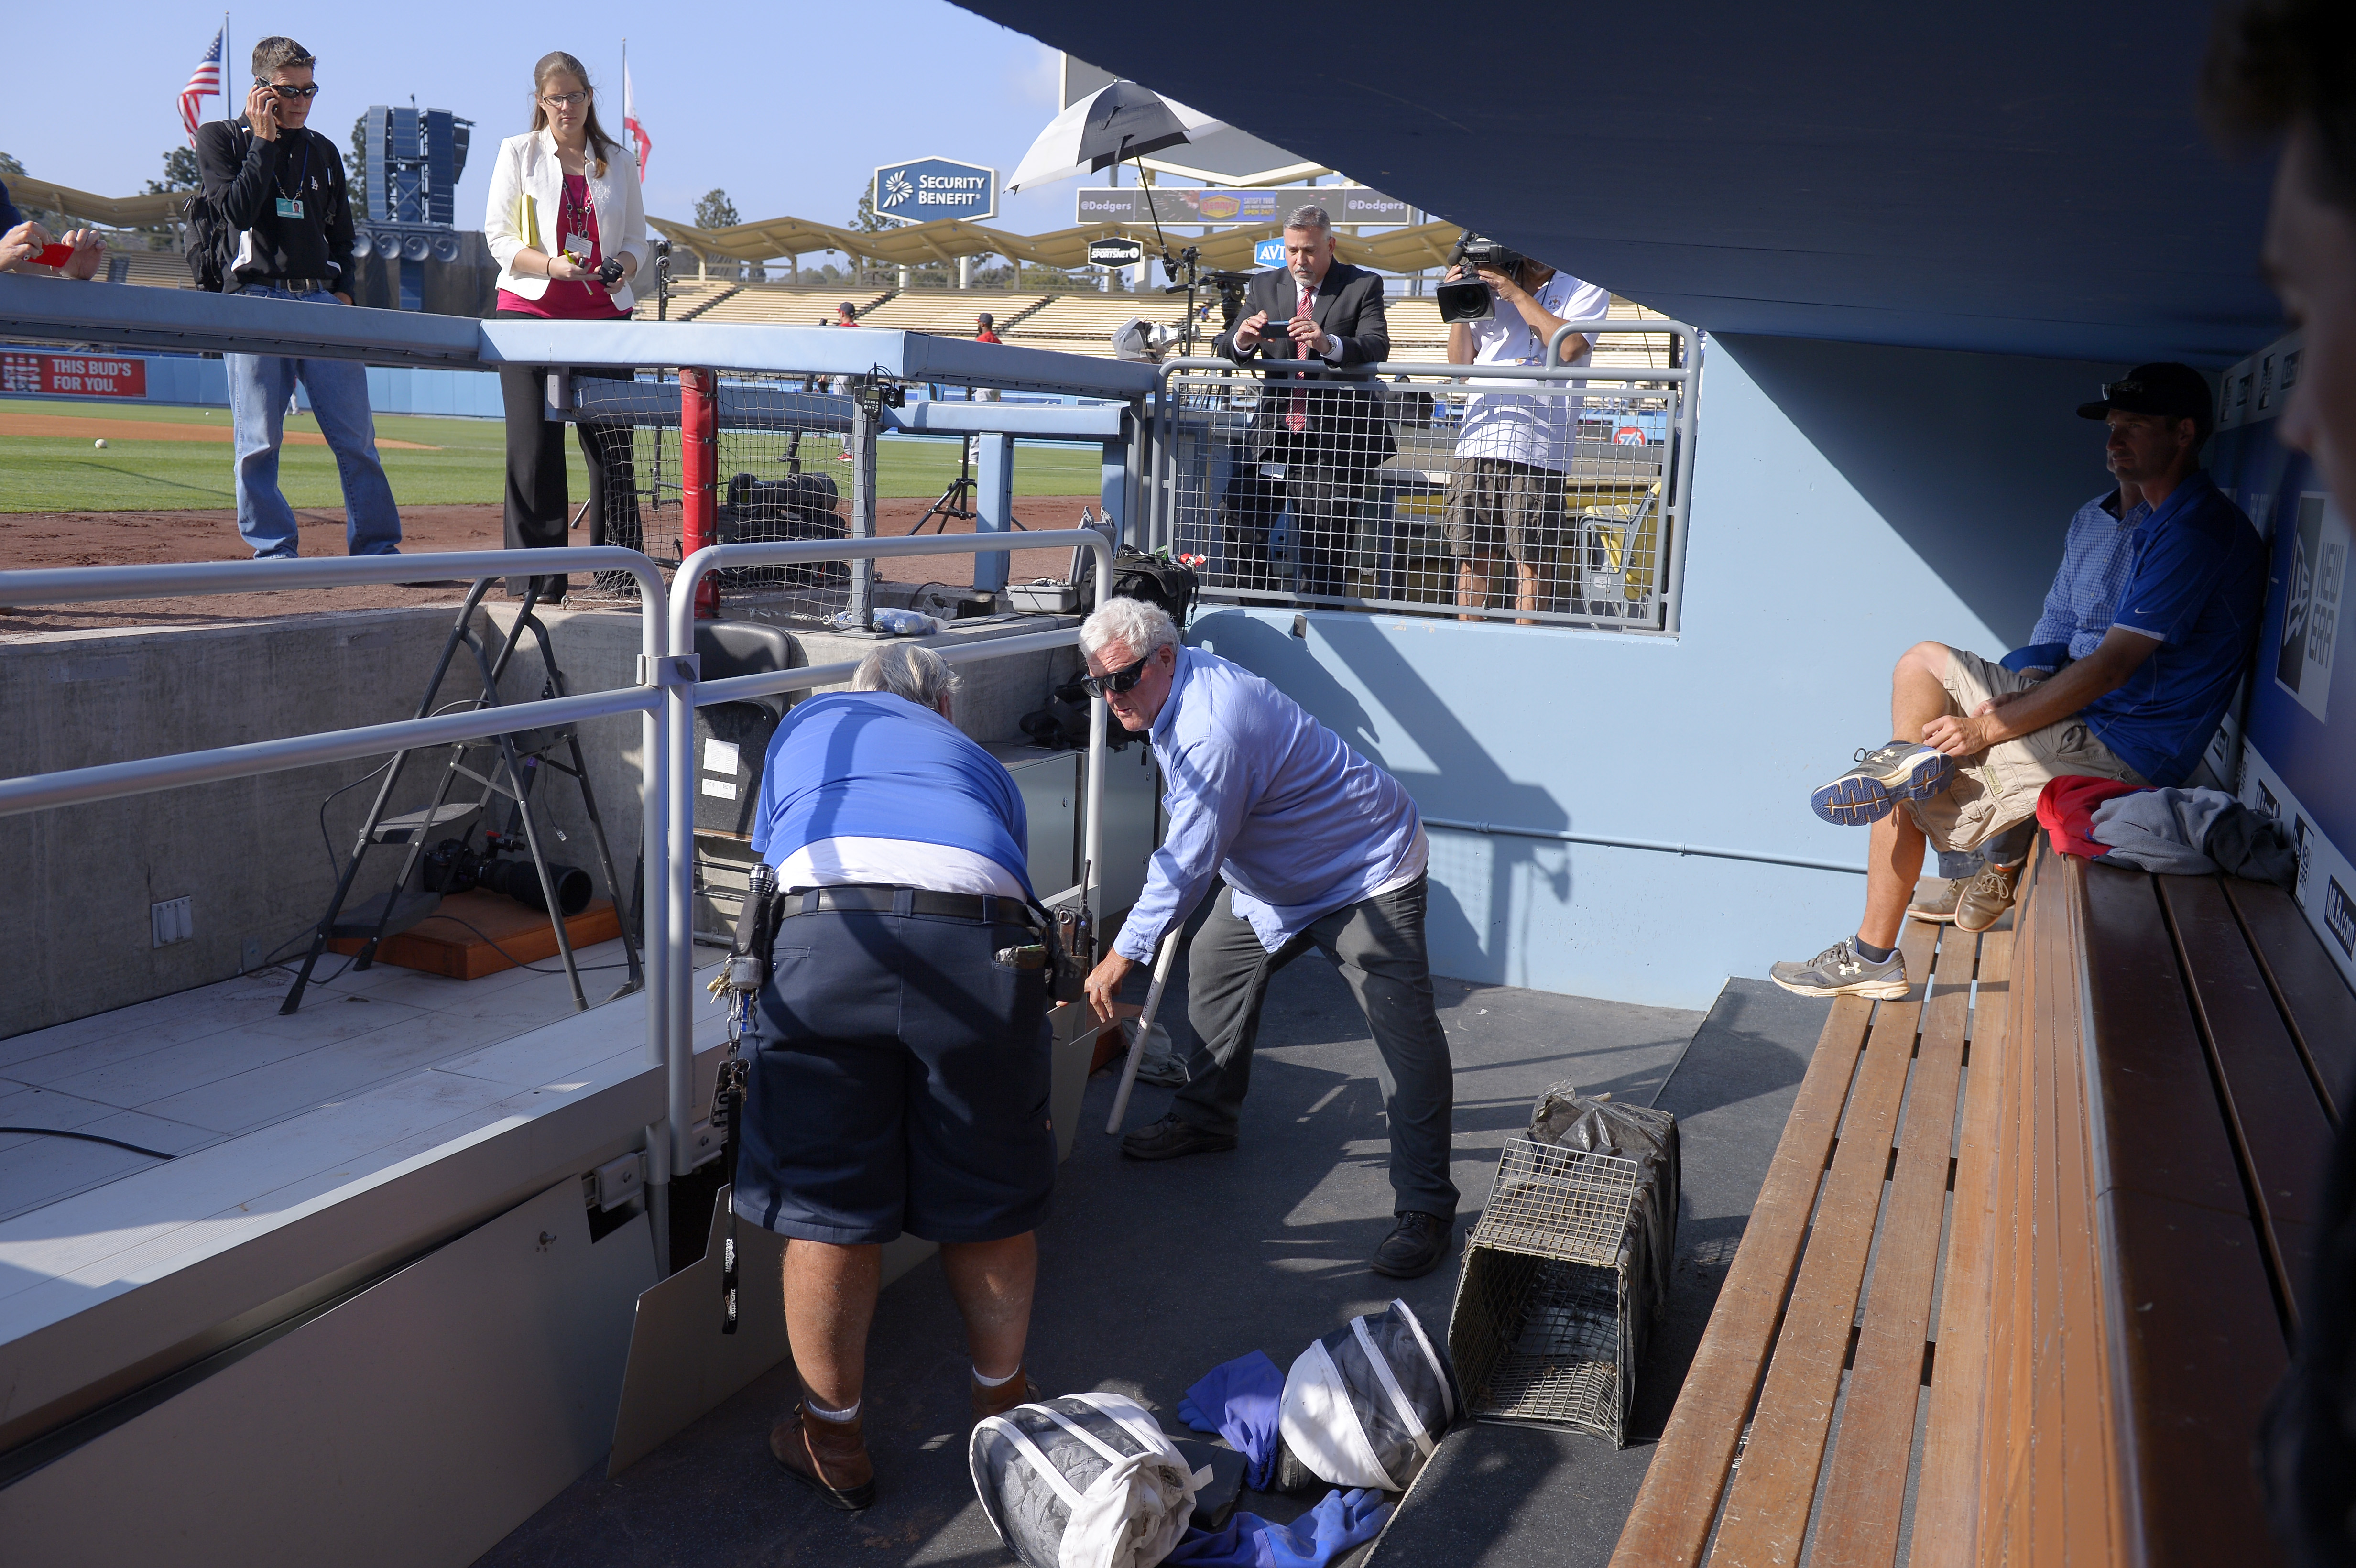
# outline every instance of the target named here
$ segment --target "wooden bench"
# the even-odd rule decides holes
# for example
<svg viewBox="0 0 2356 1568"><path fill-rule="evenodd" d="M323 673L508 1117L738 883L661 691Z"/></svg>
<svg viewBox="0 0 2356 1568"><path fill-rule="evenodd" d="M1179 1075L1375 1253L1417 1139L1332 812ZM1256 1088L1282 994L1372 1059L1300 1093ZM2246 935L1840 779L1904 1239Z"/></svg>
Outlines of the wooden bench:
<svg viewBox="0 0 2356 1568"><path fill-rule="evenodd" d="M1613 1557L1614 1568L1675 1564L1873 1564L2051 1561L2254 1565L2277 1560L2249 1458L2260 1411L2287 1361L2329 1151L2356 1060L2356 1001L2287 896L2231 878L2158 878L2066 859L2040 845L2013 920L1980 936L1912 922L1902 942L1916 987L1903 1001L1836 1000L1741 1243Z"/></svg>

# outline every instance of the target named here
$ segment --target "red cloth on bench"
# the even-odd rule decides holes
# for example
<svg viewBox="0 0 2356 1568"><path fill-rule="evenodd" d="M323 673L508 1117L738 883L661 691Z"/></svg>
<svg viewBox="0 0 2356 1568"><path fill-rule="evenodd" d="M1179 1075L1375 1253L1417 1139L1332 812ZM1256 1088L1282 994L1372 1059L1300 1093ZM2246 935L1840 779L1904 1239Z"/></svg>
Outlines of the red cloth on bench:
<svg viewBox="0 0 2356 1568"><path fill-rule="evenodd" d="M2094 809L2108 800L2148 787L2130 784L2114 779L2085 775L2070 775L2053 779L2040 792L2036 819L2049 831L2054 848L2063 853L2089 859L2100 859L2109 853L2112 847L2091 837Z"/></svg>

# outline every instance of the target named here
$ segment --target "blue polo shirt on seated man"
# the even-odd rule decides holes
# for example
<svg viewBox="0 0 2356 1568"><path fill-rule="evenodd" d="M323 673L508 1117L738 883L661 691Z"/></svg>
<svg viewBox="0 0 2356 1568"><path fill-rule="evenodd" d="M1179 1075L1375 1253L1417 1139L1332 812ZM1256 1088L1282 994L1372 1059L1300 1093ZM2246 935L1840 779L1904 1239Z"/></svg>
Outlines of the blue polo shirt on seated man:
<svg viewBox="0 0 2356 1568"><path fill-rule="evenodd" d="M839 692L810 698L788 712L770 743L753 836L753 848L777 869L780 888L868 884L917 887L937 891L1032 898L1027 871L1027 817L1019 789L1003 766L941 715L890 692Z"/></svg>
<svg viewBox="0 0 2356 1568"><path fill-rule="evenodd" d="M2174 786L2190 776L2233 698L2254 646L2264 606L2267 567L2265 549L2251 522L2201 470L2182 479L2135 530L2111 624L2156 639L2161 645L2118 688L2089 702L2080 712L2096 738L2153 785Z"/></svg>

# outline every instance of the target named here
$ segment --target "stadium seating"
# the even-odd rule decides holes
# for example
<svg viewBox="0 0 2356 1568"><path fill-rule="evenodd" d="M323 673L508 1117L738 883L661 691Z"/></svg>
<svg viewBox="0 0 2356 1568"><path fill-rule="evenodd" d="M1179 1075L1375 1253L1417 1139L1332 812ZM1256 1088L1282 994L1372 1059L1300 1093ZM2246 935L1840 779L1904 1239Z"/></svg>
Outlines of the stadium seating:
<svg viewBox="0 0 2356 1568"><path fill-rule="evenodd" d="M976 313L990 312L999 323L1002 336L1006 325L1054 297L1040 291L1011 291L913 289L895 293L862 316L864 325L881 328L919 331L946 336L969 336L974 333Z"/></svg>

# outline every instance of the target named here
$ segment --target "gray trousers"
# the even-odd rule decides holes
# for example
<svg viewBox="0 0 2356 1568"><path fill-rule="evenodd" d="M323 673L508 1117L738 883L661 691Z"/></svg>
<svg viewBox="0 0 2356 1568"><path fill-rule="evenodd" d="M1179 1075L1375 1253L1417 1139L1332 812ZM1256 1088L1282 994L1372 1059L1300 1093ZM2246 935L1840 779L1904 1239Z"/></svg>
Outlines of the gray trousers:
<svg viewBox="0 0 2356 1568"><path fill-rule="evenodd" d="M1452 1132L1452 1063L1445 1033L1437 1018L1424 936L1427 882L1420 877L1404 889L1344 907L1323 917L1276 953L1266 952L1249 923L1234 913L1231 891L1226 889L1189 947L1189 1018L1198 1040L1173 1108L1181 1120L1207 1131L1233 1136L1248 1087L1253 1045L1268 986L1274 974L1314 946L1337 966L1367 1019L1379 1054L1378 1076L1391 1136L1389 1168L1398 1210L1422 1211L1452 1221L1460 1196L1449 1175Z"/></svg>

